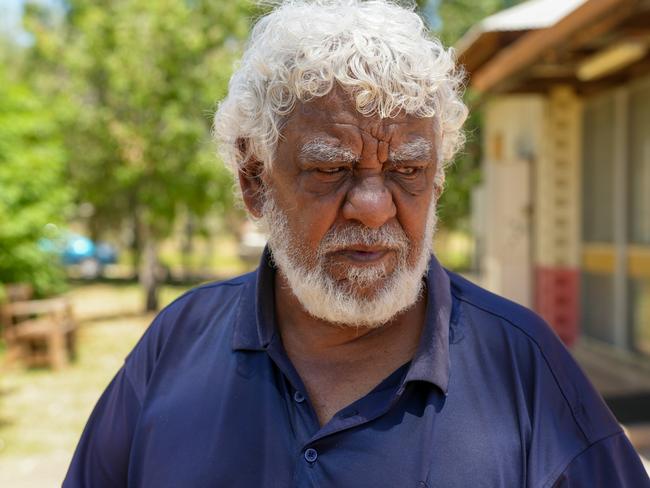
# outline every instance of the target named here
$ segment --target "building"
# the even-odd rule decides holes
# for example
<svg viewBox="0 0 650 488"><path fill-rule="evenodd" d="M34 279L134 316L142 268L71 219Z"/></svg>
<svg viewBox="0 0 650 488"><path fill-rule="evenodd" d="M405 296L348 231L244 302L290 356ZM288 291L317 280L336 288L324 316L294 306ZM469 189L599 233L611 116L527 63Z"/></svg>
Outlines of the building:
<svg viewBox="0 0 650 488"><path fill-rule="evenodd" d="M474 205L481 226L477 229L483 278L486 287L537 310L570 346L579 338L603 349L650 365L650 0L531 0L487 18L472 28L457 45L458 56L468 71L470 89L477 92L484 115L484 182Z"/></svg>

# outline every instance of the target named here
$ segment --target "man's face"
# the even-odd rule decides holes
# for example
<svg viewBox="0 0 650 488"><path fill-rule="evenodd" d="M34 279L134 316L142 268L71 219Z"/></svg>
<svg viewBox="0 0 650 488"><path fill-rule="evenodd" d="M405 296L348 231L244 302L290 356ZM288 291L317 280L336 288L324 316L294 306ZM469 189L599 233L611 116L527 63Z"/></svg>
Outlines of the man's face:
<svg viewBox="0 0 650 488"><path fill-rule="evenodd" d="M373 326L411 305L417 298L428 259L435 218L434 183L436 168L434 125L432 119L403 115L388 119L361 116L342 90L334 90L330 95L297 106L288 119L279 142L272 171L265 178L266 191L263 212L270 234L270 246L281 271L285 274L294 293L312 315L338 322ZM339 311L331 315L328 310L337 308L336 304L326 303L338 300Z"/></svg>

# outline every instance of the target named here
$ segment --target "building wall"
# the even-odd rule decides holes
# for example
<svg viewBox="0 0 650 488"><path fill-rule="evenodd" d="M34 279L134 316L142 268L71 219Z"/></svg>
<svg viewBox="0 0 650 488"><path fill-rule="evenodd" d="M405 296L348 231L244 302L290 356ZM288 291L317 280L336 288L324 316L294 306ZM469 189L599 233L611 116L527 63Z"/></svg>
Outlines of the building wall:
<svg viewBox="0 0 650 488"><path fill-rule="evenodd" d="M571 88L559 86L551 90L546 101L543 122L544 137L539 160L535 171L535 229L534 233L535 293L534 307L554 328L566 344L572 344L578 336L580 303L580 225L582 141L582 103Z"/></svg>
<svg viewBox="0 0 650 488"><path fill-rule="evenodd" d="M527 96L513 95L496 97L488 102L485 109L484 149L484 188L482 192L483 234L483 278L485 286L497 293L524 305L534 308L552 325L566 343L572 343L577 336L579 319L580 196L581 128L581 104L573 92L560 86L547 97L536 95Z"/></svg>
<svg viewBox="0 0 650 488"><path fill-rule="evenodd" d="M629 350L650 356L650 107L650 78L646 77L598 94L584 101L584 130L582 241L581 261L583 288L582 297L584 335L624 350Z"/></svg>
<svg viewBox="0 0 650 488"><path fill-rule="evenodd" d="M509 96L495 98L487 102L485 109L484 140L484 188L481 194L481 201L477 206L484 217L482 227L483 257L482 262L484 285L493 291L526 306L533 306L532 220L533 200L532 179L537 161L540 157L545 103L541 96Z"/></svg>
<svg viewBox="0 0 650 488"><path fill-rule="evenodd" d="M546 96L500 96L487 101L484 136L484 187L476 207L481 217L482 267L484 284L493 291L535 309L550 323L567 344L573 344L579 333L621 349L650 355L650 136L650 78L646 77L581 100L571 89L557 86Z"/></svg>

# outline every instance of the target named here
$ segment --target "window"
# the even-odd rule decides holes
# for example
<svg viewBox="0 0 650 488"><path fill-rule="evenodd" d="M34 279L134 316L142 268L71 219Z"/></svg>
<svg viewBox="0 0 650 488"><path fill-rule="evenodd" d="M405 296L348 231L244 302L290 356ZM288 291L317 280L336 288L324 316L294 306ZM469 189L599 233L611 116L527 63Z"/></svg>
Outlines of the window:
<svg viewBox="0 0 650 488"><path fill-rule="evenodd" d="M583 197L583 244L597 250L590 261L585 258L582 276L582 307L583 329L586 335L622 348L628 348L650 356L650 79L647 78L585 101L583 116L583 164L582 169ZM582 257L589 256L586 250Z"/></svg>
<svg viewBox="0 0 650 488"><path fill-rule="evenodd" d="M583 239L588 242L600 242L607 243L613 241L613 197L612 193L614 146L614 133L612 129L615 115L614 95L607 94L586 102L584 113L583 142L583 166L582 170L583 184Z"/></svg>
<svg viewBox="0 0 650 488"><path fill-rule="evenodd" d="M650 244L650 80L646 82L633 86L630 92L629 155L630 159L628 188L629 192L630 217L629 224L629 237L632 244Z"/></svg>
<svg viewBox="0 0 650 488"><path fill-rule="evenodd" d="M613 308L614 304L613 297L613 275L602 275L584 272L582 275L582 320L584 329L586 334L591 337L610 344L615 344L616 332L612 325L615 321Z"/></svg>
<svg viewBox="0 0 650 488"><path fill-rule="evenodd" d="M633 329L633 349L650 356L650 278L644 279L636 279L630 280L631 290L630 296L631 300L631 318Z"/></svg>

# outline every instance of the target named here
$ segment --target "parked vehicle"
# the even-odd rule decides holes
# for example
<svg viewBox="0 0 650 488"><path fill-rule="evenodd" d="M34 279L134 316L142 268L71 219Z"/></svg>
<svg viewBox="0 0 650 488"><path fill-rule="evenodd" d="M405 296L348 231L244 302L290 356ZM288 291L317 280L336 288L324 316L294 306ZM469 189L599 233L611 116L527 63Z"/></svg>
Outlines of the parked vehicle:
<svg viewBox="0 0 650 488"><path fill-rule="evenodd" d="M118 251L112 244L105 242L96 242L85 236L74 233L67 233L56 239L43 239L40 244L42 248L52 252L59 256L64 266L69 267L75 267L82 278L91 279L101 276L106 265L117 263L118 257Z"/></svg>

